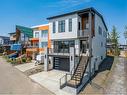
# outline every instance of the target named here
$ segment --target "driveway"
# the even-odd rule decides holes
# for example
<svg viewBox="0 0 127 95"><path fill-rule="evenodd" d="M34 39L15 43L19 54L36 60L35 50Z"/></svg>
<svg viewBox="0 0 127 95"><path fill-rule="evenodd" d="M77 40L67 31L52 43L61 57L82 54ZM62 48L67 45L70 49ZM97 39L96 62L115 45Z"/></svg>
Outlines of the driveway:
<svg viewBox="0 0 127 95"><path fill-rule="evenodd" d="M104 95L110 95L108 94L113 95L127 95L127 59L125 58L119 57L116 62L116 64L112 72L111 73L110 80L109 78L108 83L106 87L106 94Z"/></svg>
<svg viewBox="0 0 127 95"><path fill-rule="evenodd" d="M87 85L80 93L79 95L127 95L127 60L126 58L118 57L112 58L114 57L108 57L99 67L99 71L95 75L92 80L92 83Z"/></svg>
<svg viewBox="0 0 127 95"><path fill-rule="evenodd" d="M21 72L15 68L13 67L9 64L1 57L0 58L0 95L54 95L54 94L45 88L34 82L29 78L26 76Z"/></svg>

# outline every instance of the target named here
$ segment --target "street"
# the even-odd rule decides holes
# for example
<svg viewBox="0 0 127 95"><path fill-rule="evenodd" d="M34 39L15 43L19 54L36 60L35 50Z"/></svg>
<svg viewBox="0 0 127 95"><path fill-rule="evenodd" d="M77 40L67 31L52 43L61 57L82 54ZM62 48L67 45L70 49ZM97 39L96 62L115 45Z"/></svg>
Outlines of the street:
<svg viewBox="0 0 127 95"><path fill-rule="evenodd" d="M43 87L38 84L34 82L29 78L21 72L15 68L10 65L12 64L7 63L1 56L0 58L0 95L53 95L53 93Z"/></svg>

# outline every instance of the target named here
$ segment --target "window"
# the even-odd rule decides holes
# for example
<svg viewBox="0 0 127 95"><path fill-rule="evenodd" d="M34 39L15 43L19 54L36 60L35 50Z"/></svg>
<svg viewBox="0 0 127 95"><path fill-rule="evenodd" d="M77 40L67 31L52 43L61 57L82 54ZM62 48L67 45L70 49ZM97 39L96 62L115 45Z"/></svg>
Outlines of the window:
<svg viewBox="0 0 127 95"><path fill-rule="evenodd" d="M72 30L72 19L69 19L69 32L73 31Z"/></svg>
<svg viewBox="0 0 127 95"><path fill-rule="evenodd" d="M101 56L101 60L103 60L103 56Z"/></svg>
<svg viewBox="0 0 127 95"><path fill-rule="evenodd" d="M106 37L107 37L107 34L104 30L103 32L103 36Z"/></svg>
<svg viewBox="0 0 127 95"><path fill-rule="evenodd" d="M53 33L57 32L56 31L56 25L54 21L53 23Z"/></svg>
<svg viewBox="0 0 127 95"><path fill-rule="evenodd" d="M59 21L58 24L58 32L65 32L65 20L61 20L63 21Z"/></svg>
<svg viewBox="0 0 127 95"><path fill-rule="evenodd" d="M35 38L39 38L39 32L35 32Z"/></svg>
<svg viewBox="0 0 127 95"><path fill-rule="evenodd" d="M99 34L102 35L102 29L99 25L98 30Z"/></svg>
<svg viewBox="0 0 127 95"><path fill-rule="evenodd" d="M42 48L47 47L47 42L41 42L41 46Z"/></svg>
<svg viewBox="0 0 127 95"><path fill-rule="evenodd" d="M70 47L74 47L75 43L74 40L70 40L68 41L55 41L54 44L54 52L61 53L69 53L69 49Z"/></svg>
<svg viewBox="0 0 127 95"><path fill-rule="evenodd" d="M42 30L41 33L41 37L46 38L48 37L48 30Z"/></svg>
<svg viewBox="0 0 127 95"><path fill-rule="evenodd" d="M103 47L103 42L101 42L101 47Z"/></svg>
<svg viewBox="0 0 127 95"><path fill-rule="evenodd" d="M80 22L78 22L78 30L80 30Z"/></svg>

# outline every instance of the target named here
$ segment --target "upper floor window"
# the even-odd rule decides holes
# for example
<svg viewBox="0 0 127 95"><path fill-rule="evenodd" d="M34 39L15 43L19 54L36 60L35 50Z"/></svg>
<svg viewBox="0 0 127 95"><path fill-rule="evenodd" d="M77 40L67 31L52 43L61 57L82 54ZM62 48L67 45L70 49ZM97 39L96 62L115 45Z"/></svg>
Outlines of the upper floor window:
<svg viewBox="0 0 127 95"><path fill-rule="evenodd" d="M48 37L48 30L42 30L41 33L41 37L46 38Z"/></svg>
<svg viewBox="0 0 127 95"><path fill-rule="evenodd" d="M58 32L65 32L65 20L61 20L63 21L59 21L58 24Z"/></svg>
<svg viewBox="0 0 127 95"><path fill-rule="evenodd" d="M53 33L57 32L56 31L56 24L57 23L53 22Z"/></svg>
<svg viewBox="0 0 127 95"><path fill-rule="evenodd" d="M102 29L99 25L98 30L99 34L102 35Z"/></svg>
<svg viewBox="0 0 127 95"><path fill-rule="evenodd" d="M69 19L69 32L73 31L72 30L72 19Z"/></svg>
<svg viewBox="0 0 127 95"><path fill-rule="evenodd" d="M35 38L39 38L39 32L35 32Z"/></svg>

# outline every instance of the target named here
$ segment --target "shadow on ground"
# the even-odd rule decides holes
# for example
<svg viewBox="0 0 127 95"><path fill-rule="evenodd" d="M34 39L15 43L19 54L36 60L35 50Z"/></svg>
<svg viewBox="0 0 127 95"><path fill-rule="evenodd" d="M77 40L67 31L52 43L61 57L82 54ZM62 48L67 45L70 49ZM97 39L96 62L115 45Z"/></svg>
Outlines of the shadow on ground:
<svg viewBox="0 0 127 95"><path fill-rule="evenodd" d="M84 91L85 87L90 83L91 83L92 80L100 73L108 70L109 71L110 71L113 65L114 59L114 57L112 56L107 56L104 60L100 65L98 69L99 70L95 72L95 73L91 78L82 89L81 92ZM93 82L93 84L94 84L94 83Z"/></svg>

